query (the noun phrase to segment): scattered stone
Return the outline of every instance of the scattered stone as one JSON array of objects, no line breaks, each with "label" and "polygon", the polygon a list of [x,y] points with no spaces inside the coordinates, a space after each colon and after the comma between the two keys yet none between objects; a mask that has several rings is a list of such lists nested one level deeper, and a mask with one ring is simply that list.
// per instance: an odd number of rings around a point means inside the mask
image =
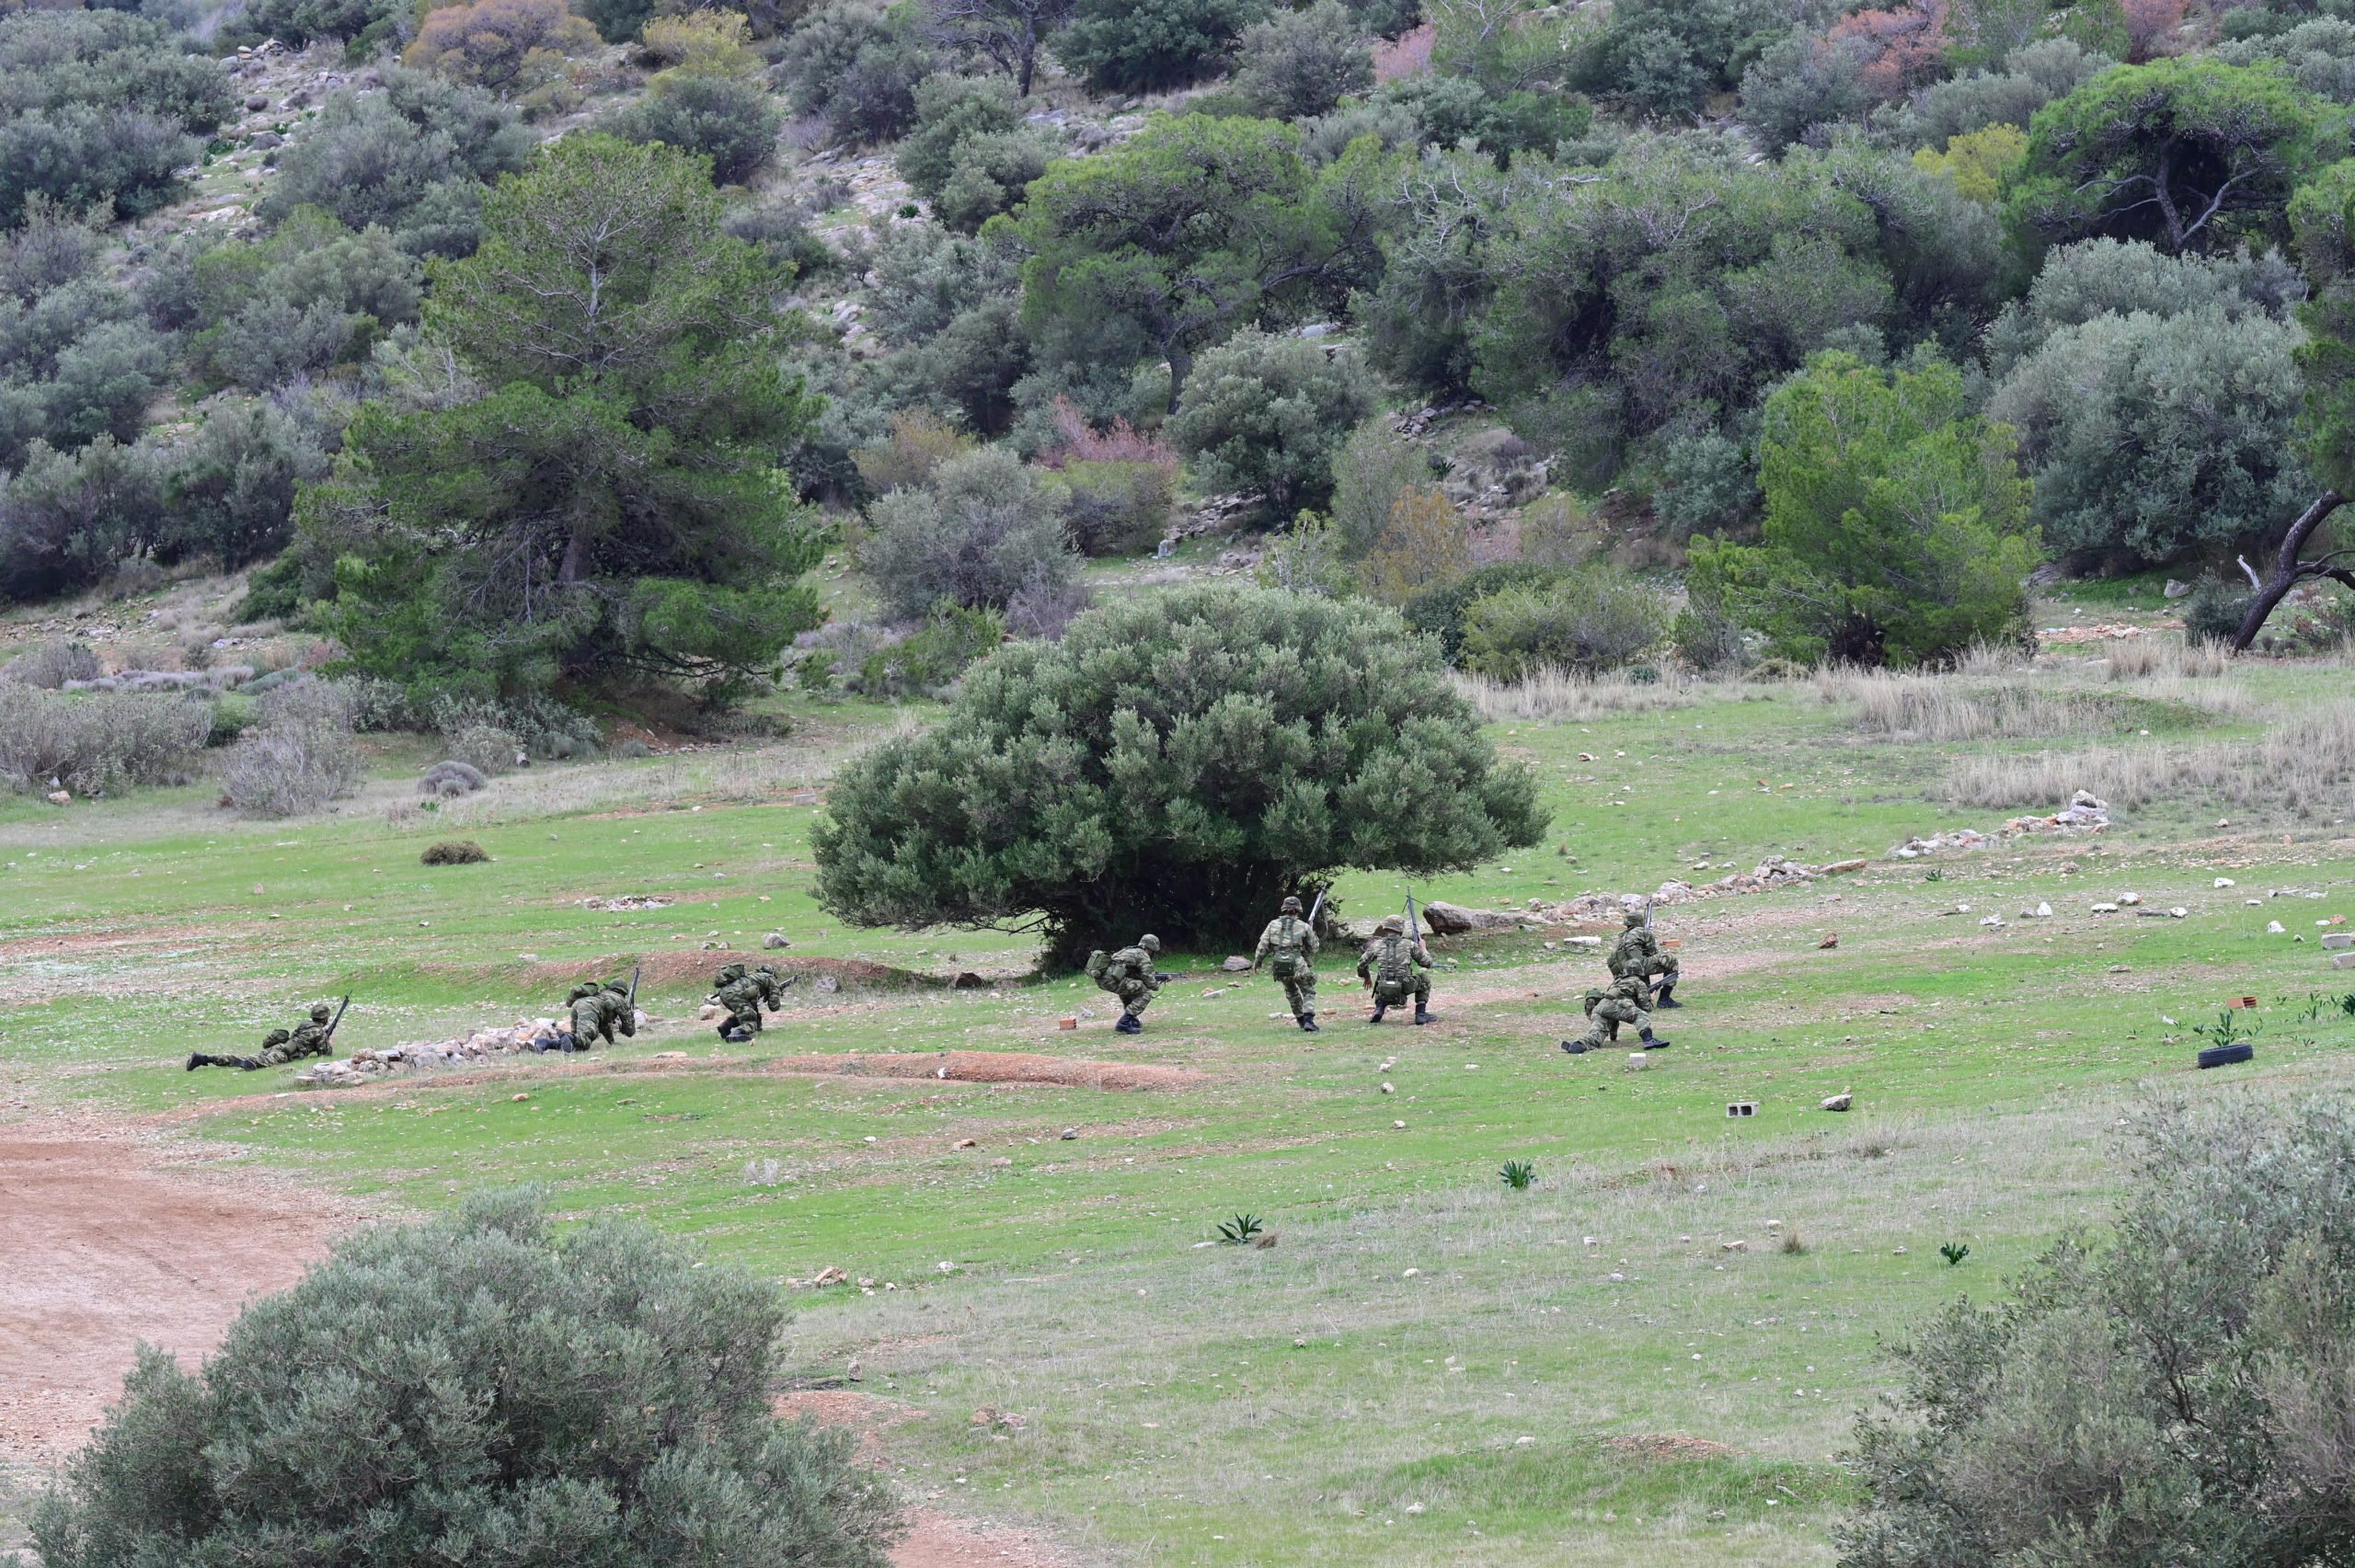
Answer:
[{"label": "scattered stone", "polygon": [[1828,933],[1817,944],[1819,950],[1836,949],[1839,944],[1839,938],[1837,933]]},{"label": "scattered stone", "polygon": [[1395,1093],[1395,1086],[1390,1082],[1386,1081],[1380,1085],[1380,1092],[1385,1095]]},{"label": "scattered stone", "polygon": [[821,1288],[846,1283],[849,1277],[844,1270],[837,1266],[828,1265],[805,1283],[810,1287]]},{"label": "scattered stone", "polygon": [[2215,877],[2213,881],[2213,887],[2218,889],[2230,888],[2236,886],[2235,880],[2228,877]]},{"label": "scattered stone", "polygon": [[764,949],[775,950],[788,948],[791,944],[788,939],[784,936],[782,933],[774,931],[765,934],[763,940]]},{"label": "scattered stone", "polygon": [[2120,895],[2117,902],[2120,907],[2131,907],[2140,905],[2142,901],[2142,896],[2137,893],[2130,892]]},{"label": "scattered stone", "polygon": [[588,910],[615,912],[652,910],[670,907],[675,901],[672,898],[658,896],[625,896],[607,898],[592,897],[581,900],[580,907]]},{"label": "scattered stone", "polygon": [[1418,1267],[1409,1267],[1403,1272],[1402,1278],[1411,1278],[1419,1276],[1422,1271]]},{"label": "scattered stone", "polygon": [[1250,959],[1235,955],[1224,959],[1221,967],[1223,973],[1237,974],[1247,972],[1251,967]]},{"label": "scattered stone", "polygon": [[2115,902],[2103,901],[2091,904],[2090,912],[2097,914],[2120,913],[2120,906]]},{"label": "scattered stone", "polygon": [[2163,587],[2163,597],[2167,600],[2174,600],[2188,597],[2193,590],[2192,585],[2177,579],[2167,578]]},{"label": "scattered stone", "polygon": [[1076,1140],[1079,1136],[1076,1127],[1066,1127],[1062,1130],[1059,1136],[1061,1140]]},{"label": "scattered stone", "polygon": [[1471,910],[1442,900],[1433,900],[1424,906],[1422,912],[1431,933],[1443,936],[1464,934],[1471,932],[1519,928],[1524,917],[1500,911]]},{"label": "scattered stone", "polygon": [[820,993],[831,994],[839,992],[841,986],[837,976],[827,974],[820,977],[816,984],[816,989]]},{"label": "scattered stone", "polygon": [[2355,951],[2339,951],[2332,955],[2330,959],[2331,967],[2335,969],[2341,970],[2355,968]]},{"label": "scattered stone", "polygon": [[62,788],[49,793],[45,797],[52,806],[64,807],[72,804],[73,797],[70,793]]},{"label": "scattered stone", "polygon": [[2345,949],[2355,946],[2355,933],[2328,932],[2320,938],[2321,945],[2327,950]]},{"label": "scattered stone", "polygon": [[2267,929],[2268,934],[2286,934],[2286,929],[2279,920],[2269,921]]},{"label": "scattered stone", "polygon": [[1738,1252],[1745,1252],[1749,1249],[1747,1241],[1739,1239],[1721,1242],[1720,1247],[1721,1251],[1729,1253]]},{"label": "scattered stone", "polygon": [[1844,1091],[1821,1101],[1820,1109],[1826,1112],[1844,1113],[1850,1110],[1853,1104],[1853,1092]]},{"label": "scattered stone", "polygon": [[958,1150],[967,1150],[978,1147],[977,1140],[970,1138],[958,1140],[953,1147]]}]

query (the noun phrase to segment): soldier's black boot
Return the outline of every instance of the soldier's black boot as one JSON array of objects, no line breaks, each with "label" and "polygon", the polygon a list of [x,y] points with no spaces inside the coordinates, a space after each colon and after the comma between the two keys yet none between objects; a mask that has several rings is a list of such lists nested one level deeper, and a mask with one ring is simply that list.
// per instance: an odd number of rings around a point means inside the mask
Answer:
[{"label": "soldier's black boot", "polygon": [[1648,1050],[1666,1047],[1673,1044],[1670,1040],[1655,1036],[1650,1028],[1646,1027],[1639,1033],[1639,1040],[1644,1049]]},{"label": "soldier's black boot", "polygon": [[1583,1040],[1564,1040],[1559,1047],[1567,1053],[1574,1055],[1585,1054],[1590,1048]]},{"label": "soldier's black boot", "polygon": [[187,1059],[184,1070],[193,1070],[203,1066],[211,1065],[211,1059],[201,1053],[191,1053]]},{"label": "soldier's black boot", "polygon": [[1315,1015],[1312,1011],[1299,1015],[1297,1021],[1301,1029],[1308,1033],[1319,1032],[1319,1027],[1315,1021]]},{"label": "soldier's black boot", "polygon": [[749,1043],[752,1037],[749,1032],[740,1027],[722,1031],[722,1038],[725,1043],[735,1044]]},{"label": "soldier's black boot", "polygon": [[1436,1016],[1419,1004],[1413,1021],[1415,1024],[1419,1025],[1430,1024],[1438,1021]]},{"label": "soldier's black boot", "polygon": [[1133,1035],[1143,1032],[1141,1023],[1134,1015],[1124,1013],[1115,1025],[1116,1032]]},{"label": "soldier's black boot", "polygon": [[1387,1005],[1377,1002],[1370,1018],[1369,1023],[1377,1024],[1383,1022],[1387,1010]]},{"label": "soldier's black boot", "polygon": [[1673,990],[1677,982],[1673,977],[1662,982],[1658,991],[1655,1002],[1655,1010],[1679,1008],[1682,1004],[1673,1000]]}]

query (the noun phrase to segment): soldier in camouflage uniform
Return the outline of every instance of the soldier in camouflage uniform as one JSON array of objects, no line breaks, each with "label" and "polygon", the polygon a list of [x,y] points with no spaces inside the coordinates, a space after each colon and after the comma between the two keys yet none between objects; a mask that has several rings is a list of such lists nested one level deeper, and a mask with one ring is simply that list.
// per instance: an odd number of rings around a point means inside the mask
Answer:
[{"label": "soldier in camouflage uniform", "polygon": [[248,1071],[284,1064],[313,1056],[326,1057],[330,1054],[329,1033],[335,1011],[324,1003],[312,1008],[308,1020],[293,1030],[274,1029],[265,1037],[260,1050],[253,1056],[239,1057],[194,1053],[188,1059],[184,1070],[190,1070],[205,1066],[237,1067]]},{"label": "soldier in camouflage uniform", "polygon": [[1269,964],[1274,978],[1281,983],[1293,1016],[1303,1032],[1319,1032],[1315,1020],[1316,978],[1310,962],[1319,944],[1314,930],[1302,916],[1302,902],[1296,896],[1283,898],[1279,918],[1268,924],[1259,939],[1252,964],[1255,974],[1263,963]]},{"label": "soldier in camouflage uniform", "polygon": [[1561,1048],[1573,1055],[1603,1048],[1615,1041],[1621,1024],[1633,1025],[1645,1050],[1664,1047],[1672,1042],[1653,1036],[1648,1008],[1649,989],[1642,976],[1631,973],[1616,978],[1609,987],[1586,992],[1585,1010],[1590,1022],[1587,1033],[1579,1039],[1563,1041]]},{"label": "soldier in camouflage uniform", "polygon": [[1389,1007],[1401,1004],[1411,996],[1415,1004],[1414,1023],[1419,1025],[1436,1021],[1436,1015],[1427,1011],[1431,984],[1426,971],[1434,966],[1421,940],[1407,936],[1405,918],[1391,915],[1379,924],[1377,937],[1364,947],[1356,970],[1372,988],[1374,1009],[1369,1023],[1380,1024]]},{"label": "soldier in camouflage uniform", "polygon": [[777,1010],[784,1005],[783,989],[793,981],[780,979],[773,967],[764,965],[748,971],[742,964],[728,965],[716,979],[715,999],[730,1015],[718,1026],[723,1041],[733,1044],[747,1043],[762,1031],[764,1008]]},{"label": "soldier in camouflage uniform", "polygon": [[1142,1032],[1141,1014],[1168,978],[1155,968],[1161,944],[1156,935],[1147,933],[1135,945],[1119,950],[1099,964],[1091,959],[1088,971],[1099,988],[1120,998],[1123,1013],[1115,1026],[1118,1033],[1135,1034]]},{"label": "soldier in camouflage uniform", "polygon": [[618,979],[601,982],[586,982],[575,986],[566,999],[570,1013],[569,1028],[559,1032],[555,1047],[562,1051],[587,1050],[600,1037],[608,1045],[616,1044],[616,1025],[623,1036],[635,1036],[635,1010],[628,999],[628,985]]},{"label": "soldier in camouflage uniform", "polygon": [[1644,913],[1629,910],[1625,916],[1626,929],[1605,961],[1614,979],[1633,975],[1648,982],[1654,975],[1664,976],[1658,989],[1656,1006],[1663,1010],[1682,1007],[1671,995],[1680,972],[1677,956],[1663,952]]}]

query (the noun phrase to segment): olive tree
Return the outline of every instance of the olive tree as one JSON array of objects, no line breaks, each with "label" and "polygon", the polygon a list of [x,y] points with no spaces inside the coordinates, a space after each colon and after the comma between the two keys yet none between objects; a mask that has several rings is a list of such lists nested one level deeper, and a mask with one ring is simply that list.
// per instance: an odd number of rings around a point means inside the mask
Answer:
[{"label": "olive tree", "polygon": [[444,1218],[361,1231],[292,1289],[248,1306],[200,1371],[144,1348],[121,1403],[33,1516],[34,1541],[46,1568],[125,1568],[152,1563],[400,1564],[433,1568],[488,1562],[596,1563],[610,1568],[722,1568],[785,1562],[814,1568],[883,1568],[896,1523],[886,1481],[855,1461],[853,1436],[776,1420],[768,1407],[783,1310],[774,1289],[732,1267],[708,1267],[638,1222],[597,1221],[560,1235],[530,1195],[479,1196]]},{"label": "olive tree", "polygon": [[1467,703],[1451,687],[1438,648],[1379,606],[1269,589],[1203,586],[1101,607],[1077,618],[1059,645],[1015,644],[972,670],[943,721],[923,734],[886,741],[840,775],[814,836],[820,902],[845,921],[913,928],[940,924],[1039,931],[1061,958],[1151,929],[1178,946],[1231,944],[1257,928],[1281,896],[1350,867],[1428,875],[1467,867],[1542,837],[1546,821],[1527,772],[1499,762]]}]

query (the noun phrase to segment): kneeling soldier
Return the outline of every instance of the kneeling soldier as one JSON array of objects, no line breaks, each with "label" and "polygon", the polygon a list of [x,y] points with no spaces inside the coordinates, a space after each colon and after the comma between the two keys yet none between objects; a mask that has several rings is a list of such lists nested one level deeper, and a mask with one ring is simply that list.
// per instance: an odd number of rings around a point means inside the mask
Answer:
[{"label": "kneeling soldier", "polygon": [[1379,923],[1377,937],[1364,947],[1356,971],[1371,985],[1374,1009],[1369,1022],[1381,1024],[1389,1006],[1400,1005],[1411,995],[1415,1004],[1414,1021],[1419,1026],[1437,1020],[1427,1009],[1431,986],[1427,971],[1433,965],[1420,939],[1407,936],[1404,918],[1392,915]]},{"label": "kneeling soldier", "polygon": [[1581,1038],[1563,1041],[1561,1048],[1573,1055],[1599,1049],[1616,1041],[1620,1024],[1635,1026],[1645,1050],[1667,1047],[1672,1042],[1653,1036],[1648,1003],[1650,990],[1642,976],[1630,973],[1614,979],[1608,988],[1588,991],[1584,1001],[1590,1027]]}]

